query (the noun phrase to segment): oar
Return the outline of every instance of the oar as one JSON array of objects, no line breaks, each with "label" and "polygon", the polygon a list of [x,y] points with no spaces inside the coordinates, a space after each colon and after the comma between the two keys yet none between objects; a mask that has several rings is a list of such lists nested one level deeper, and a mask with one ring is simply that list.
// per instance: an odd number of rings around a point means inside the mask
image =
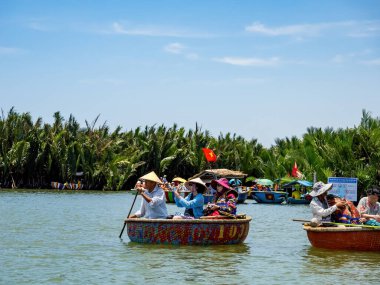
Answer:
[{"label": "oar", "polygon": [[[132,205],[128,214],[127,218],[129,218],[130,215],[133,208],[135,202],[138,195],[139,191],[136,191],[136,192]],[[124,223],[123,227],[119,236],[120,239],[122,235],[127,223],[127,221],[124,221]]]},{"label": "oar", "polygon": [[292,219],[292,221],[298,222],[302,222],[309,223],[310,221],[310,220],[296,219]]}]

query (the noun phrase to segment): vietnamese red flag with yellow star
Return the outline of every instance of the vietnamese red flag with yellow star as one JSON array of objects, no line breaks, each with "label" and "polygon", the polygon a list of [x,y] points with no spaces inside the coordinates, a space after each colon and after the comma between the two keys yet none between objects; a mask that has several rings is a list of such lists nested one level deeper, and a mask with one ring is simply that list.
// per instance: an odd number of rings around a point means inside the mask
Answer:
[{"label": "vietnamese red flag with yellow star", "polygon": [[210,149],[206,148],[202,148],[203,154],[204,152],[205,157],[208,162],[216,162],[217,158],[214,152]]}]

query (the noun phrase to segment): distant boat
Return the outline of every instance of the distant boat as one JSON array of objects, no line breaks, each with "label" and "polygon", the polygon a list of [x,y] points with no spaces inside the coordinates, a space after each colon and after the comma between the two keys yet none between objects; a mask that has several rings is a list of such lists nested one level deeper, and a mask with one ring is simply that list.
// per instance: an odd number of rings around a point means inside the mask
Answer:
[{"label": "distant boat", "polygon": [[[312,197],[306,192],[308,192],[307,188],[311,189],[312,185],[313,186],[312,182],[311,182],[304,180],[294,180],[288,183],[287,183],[282,186],[284,190],[288,193],[289,197],[287,199],[287,203],[290,204],[310,204]],[[299,188],[294,189],[295,186]],[[301,187],[304,189],[302,192]]]},{"label": "distant boat", "polygon": [[312,197],[308,194],[304,195],[301,195],[301,197],[302,198],[298,199],[292,197],[288,197],[287,199],[287,203],[290,204],[310,204],[310,203],[312,199]]},{"label": "distant boat", "polygon": [[287,197],[287,193],[286,192],[278,191],[251,191],[251,194],[254,200],[258,203],[278,204],[280,204],[286,201]]},{"label": "distant boat", "polygon": [[66,189],[71,190],[81,190],[83,188],[83,184],[79,183],[69,183],[51,182],[51,186],[53,189],[64,190]]},{"label": "distant boat", "polygon": [[245,202],[248,196],[248,192],[246,188],[247,187],[238,186],[236,187],[235,188],[235,189],[238,193],[237,203],[240,204]]},{"label": "distant boat", "polygon": [[175,220],[171,219],[150,219],[132,218],[126,219],[127,229],[128,236],[132,242],[155,244],[191,245],[230,245],[242,243],[246,238],[249,232],[249,223],[252,218],[247,216],[243,219],[188,219]]}]

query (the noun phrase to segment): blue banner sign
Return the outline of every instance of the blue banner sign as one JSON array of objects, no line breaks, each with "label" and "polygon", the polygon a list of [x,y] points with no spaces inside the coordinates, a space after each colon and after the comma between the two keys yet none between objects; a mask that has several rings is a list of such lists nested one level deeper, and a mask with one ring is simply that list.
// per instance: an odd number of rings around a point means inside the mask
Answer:
[{"label": "blue banner sign", "polygon": [[332,189],[329,192],[329,194],[333,194],[351,201],[357,201],[357,186],[358,180],[357,178],[337,177],[329,177],[328,179],[328,183],[332,183],[333,185]]}]

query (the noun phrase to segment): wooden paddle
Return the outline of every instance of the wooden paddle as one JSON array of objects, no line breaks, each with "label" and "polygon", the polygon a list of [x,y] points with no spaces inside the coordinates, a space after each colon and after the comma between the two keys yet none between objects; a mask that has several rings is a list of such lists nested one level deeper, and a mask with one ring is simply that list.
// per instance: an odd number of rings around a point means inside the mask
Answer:
[{"label": "wooden paddle", "polygon": [[[129,218],[130,215],[132,210],[137,197],[139,193],[139,191],[136,191],[136,192],[132,205],[128,214],[127,218]],[[126,226],[127,222],[125,220],[123,227],[119,236],[120,239]]]}]

